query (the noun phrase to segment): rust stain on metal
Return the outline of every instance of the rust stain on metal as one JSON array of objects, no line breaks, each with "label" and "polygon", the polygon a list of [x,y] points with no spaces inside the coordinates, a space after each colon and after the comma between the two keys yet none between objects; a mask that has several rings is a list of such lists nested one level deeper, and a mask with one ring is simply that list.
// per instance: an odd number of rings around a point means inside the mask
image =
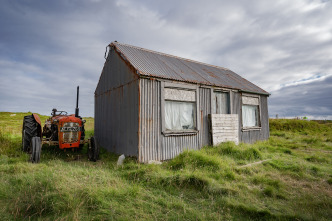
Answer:
[{"label": "rust stain on metal", "polygon": [[211,77],[217,78],[217,76],[212,72],[205,69],[203,69],[204,71],[208,73]]},{"label": "rust stain on metal", "polygon": [[201,125],[203,125],[203,121],[204,115],[203,114],[203,110],[199,111],[201,112]]},{"label": "rust stain on metal", "polygon": [[95,97],[98,97],[99,95],[111,93],[111,91],[113,91],[123,88],[125,86],[127,86],[135,82],[137,82],[137,79],[135,79],[133,80],[128,82],[128,83],[121,85],[117,87],[111,88],[104,92],[100,94],[96,93],[95,92]]},{"label": "rust stain on metal", "polygon": [[140,130],[141,122],[141,118],[140,120],[141,112],[141,89],[140,82],[138,82],[138,129],[137,133],[138,139],[138,154],[137,154],[139,161],[144,160],[142,159],[141,158],[140,150],[141,148],[140,149],[141,142],[140,138],[141,136],[141,128]]}]

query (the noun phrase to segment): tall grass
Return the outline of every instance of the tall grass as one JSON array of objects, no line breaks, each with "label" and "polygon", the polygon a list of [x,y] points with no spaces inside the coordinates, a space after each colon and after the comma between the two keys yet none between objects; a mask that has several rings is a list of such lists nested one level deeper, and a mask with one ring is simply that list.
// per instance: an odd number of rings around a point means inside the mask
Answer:
[{"label": "tall grass", "polygon": [[[63,152],[53,147],[43,146],[41,164],[32,164],[28,162],[28,156],[20,151],[20,135],[22,116],[26,113],[19,113],[15,116],[9,116],[13,113],[0,113],[0,213],[3,220],[141,220],[329,220],[332,215],[332,164],[331,124],[292,120],[270,120],[271,138],[251,145],[243,144],[226,143],[213,147],[205,147],[198,151],[185,151],[173,159],[158,165],[138,164],[135,158],[126,158],[123,166],[116,166],[118,156],[101,150],[101,160],[95,163],[87,160],[85,147],[82,152]],[[93,134],[93,119],[88,119],[89,123],[86,128],[89,135]]]}]

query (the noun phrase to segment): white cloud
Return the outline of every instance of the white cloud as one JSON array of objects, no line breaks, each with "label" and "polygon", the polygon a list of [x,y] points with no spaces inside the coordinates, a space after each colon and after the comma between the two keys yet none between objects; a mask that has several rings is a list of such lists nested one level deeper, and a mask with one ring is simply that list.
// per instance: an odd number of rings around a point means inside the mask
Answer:
[{"label": "white cloud", "polygon": [[303,79],[289,83],[283,84],[282,87],[296,86],[297,85],[307,84],[318,81],[322,81],[328,77],[332,76],[332,74],[328,74],[323,76],[317,75],[311,76],[310,78],[304,79]]}]

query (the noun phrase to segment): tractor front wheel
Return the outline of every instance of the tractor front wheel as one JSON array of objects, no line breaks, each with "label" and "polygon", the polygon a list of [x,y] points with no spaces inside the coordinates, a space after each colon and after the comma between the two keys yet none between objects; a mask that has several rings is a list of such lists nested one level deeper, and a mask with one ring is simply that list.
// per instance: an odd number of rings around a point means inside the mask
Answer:
[{"label": "tractor front wheel", "polygon": [[99,158],[99,149],[98,145],[97,145],[94,137],[91,137],[90,139],[88,151],[88,158],[91,162],[92,161],[96,162]]},{"label": "tractor front wheel", "polygon": [[33,137],[31,141],[31,150],[30,161],[33,163],[38,163],[40,162],[41,148],[42,144],[41,146],[41,141],[40,137]]}]

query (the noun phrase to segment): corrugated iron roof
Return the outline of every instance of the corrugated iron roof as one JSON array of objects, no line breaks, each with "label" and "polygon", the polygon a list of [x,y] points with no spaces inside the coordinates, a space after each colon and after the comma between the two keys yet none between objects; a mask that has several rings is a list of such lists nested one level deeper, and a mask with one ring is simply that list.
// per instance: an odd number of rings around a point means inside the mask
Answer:
[{"label": "corrugated iron roof", "polygon": [[120,53],[124,59],[128,60],[140,75],[175,80],[185,82],[202,84],[206,85],[215,86],[234,89],[238,89],[243,91],[269,95],[269,93],[230,70],[229,69],[211,65],[162,53],[149,50],[117,42],[112,42],[110,46]]}]

